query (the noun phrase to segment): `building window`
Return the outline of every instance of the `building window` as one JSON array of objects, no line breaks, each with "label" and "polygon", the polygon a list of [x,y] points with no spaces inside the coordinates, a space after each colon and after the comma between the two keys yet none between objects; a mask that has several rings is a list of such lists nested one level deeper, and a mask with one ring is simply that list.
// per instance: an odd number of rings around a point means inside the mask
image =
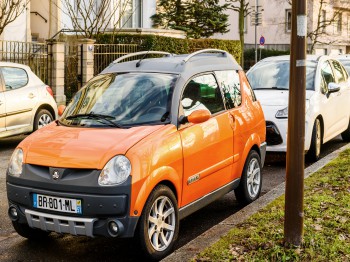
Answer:
[{"label": "building window", "polygon": [[142,0],[125,0],[122,6],[121,11],[121,27],[124,28],[135,28],[142,27],[141,22],[141,8],[142,8],[141,4]]},{"label": "building window", "polygon": [[342,14],[340,13],[338,14],[337,14],[334,20],[333,25],[333,33],[336,34],[341,34],[342,30]]},{"label": "building window", "polygon": [[244,33],[247,33],[248,31],[248,26],[247,28],[248,20],[248,16],[245,16],[244,19]]},{"label": "building window", "polygon": [[291,32],[292,26],[292,11],[290,10],[286,10],[286,32]]},{"label": "building window", "polygon": [[326,23],[326,10],[321,10],[320,25],[321,31],[324,32],[325,32],[326,26],[327,26]]}]

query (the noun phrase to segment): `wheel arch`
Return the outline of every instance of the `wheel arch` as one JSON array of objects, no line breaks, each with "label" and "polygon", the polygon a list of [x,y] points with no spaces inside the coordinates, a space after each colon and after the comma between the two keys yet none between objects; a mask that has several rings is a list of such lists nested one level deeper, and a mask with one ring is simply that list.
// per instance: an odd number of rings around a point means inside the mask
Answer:
[{"label": "wheel arch", "polygon": [[41,110],[48,110],[51,114],[53,118],[54,121],[56,119],[56,115],[55,111],[51,105],[47,104],[43,104],[41,105],[36,109],[35,114],[34,116],[32,126],[33,124],[33,130],[35,127],[34,128],[35,122],[35,118],[40,111]]}]

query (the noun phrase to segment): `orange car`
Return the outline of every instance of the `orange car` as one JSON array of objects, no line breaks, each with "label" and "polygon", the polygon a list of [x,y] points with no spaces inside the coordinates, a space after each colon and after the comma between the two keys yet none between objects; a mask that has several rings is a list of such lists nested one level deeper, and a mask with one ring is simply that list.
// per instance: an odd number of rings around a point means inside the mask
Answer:
[{"label": "orange car", "polygon": [[[247,205],[259,197],[262,183],[261,169],[264,163],[266,147],[265,138],[265,120],[260,104],[256,99],[243,71],[230,54],[222,50],[208,49],[185,55],[175,55],[154,51],[137,53],[123,57],[115,61],[77,93],[61,115],[60,119],[34,133],[21,142],[12,155],[7,173],[7,192],[9,203],[9,215],[17,232],[22,236],[31,239],[42,238],[52,232],[89,236],[126,237],[137,237],[142,249],[149,258],[157,260],[169,254],[178,236],[180,220],[234,189],[238,200]],[[146,54],[165,54],[160,58],[142,59],[126,62],[120,62],[125,59]]]}]

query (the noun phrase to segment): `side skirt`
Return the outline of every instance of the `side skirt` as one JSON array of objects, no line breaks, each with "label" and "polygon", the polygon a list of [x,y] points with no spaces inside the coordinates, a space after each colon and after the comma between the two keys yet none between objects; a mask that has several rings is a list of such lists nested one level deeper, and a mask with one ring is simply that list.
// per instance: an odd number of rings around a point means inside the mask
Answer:
[{"label": "side skirt", "polygon": [[179,209],[179,216],[180,220],[195,212],[200,209],[204,207],[223,196],[229,192],[237,188],[240,182],[240,178],[237,179],[212,192],[206,195],[187,205]]}]

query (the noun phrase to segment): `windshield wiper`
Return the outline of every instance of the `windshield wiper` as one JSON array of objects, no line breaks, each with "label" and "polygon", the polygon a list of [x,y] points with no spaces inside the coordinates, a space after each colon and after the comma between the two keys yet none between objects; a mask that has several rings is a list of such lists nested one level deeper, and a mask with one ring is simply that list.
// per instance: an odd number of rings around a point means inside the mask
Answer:
[{"label": "windshield wiper", "polygon": [[79,114],[73,115],[66,117],[67,120],[71,120],[77,118],[85,118],[92,119],[103,120],[109,123],[110,126],[121,128],[123,126],[121,125],[116,123],[110,120],[111,118],[114,119],[114,117],[109,115],[97,114],[91,112],[87,114]]}]

